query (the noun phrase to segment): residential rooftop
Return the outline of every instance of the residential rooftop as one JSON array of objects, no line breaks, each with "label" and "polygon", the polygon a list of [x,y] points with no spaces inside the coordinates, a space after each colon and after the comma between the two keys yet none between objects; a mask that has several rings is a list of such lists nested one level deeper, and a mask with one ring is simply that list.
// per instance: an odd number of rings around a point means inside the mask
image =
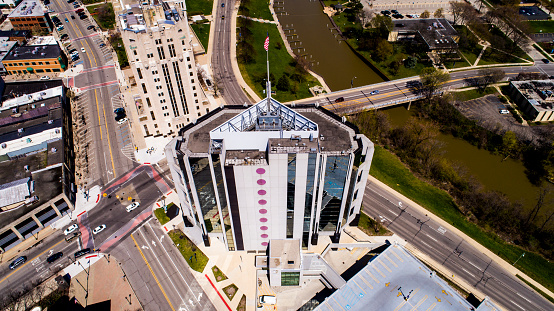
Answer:
[{"label": "residential rooftop", "polygon": [[17,17],[25,17],[42,16],[46,15],[44,9],[40,1],[36,0],[24,0],[15,8],[13,12],[8,15],[8,18]]},{"label": "residential rooftop", "polygon": [[42,59],[55,58],[60,57],[62,52],[58,44],[54,45],[45,45],[23,46],[17,46],[12,49],[4,59],[5,60],[19,60],[38,59]]}]

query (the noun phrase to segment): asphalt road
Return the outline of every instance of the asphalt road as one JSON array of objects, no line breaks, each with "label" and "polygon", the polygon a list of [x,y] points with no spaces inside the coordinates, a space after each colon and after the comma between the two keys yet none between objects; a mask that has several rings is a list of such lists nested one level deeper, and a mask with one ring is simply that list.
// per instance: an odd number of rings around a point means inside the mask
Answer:
[{"label": "asphalt road", "polygon": [[[136,165],[132,162],[133,152],[133,147],[130,137],[129,124],[118,125],[115,120],[114,109],[122,106],[121,96],[114,67],[114,62],[107,40],[105,43],[99,32],[87,29],[88,26],[93,25],[92,17],[81,20],[72,4],[62,0],[52,0],[49,6],[58,16],[65,28],[60,33],[68,33],[71,44],[70,49],[74,48],[78,50],[80,58],[75,64],[83,64],[84,70],[72,80],[67,82],[84,91],[79,97],[84,97],[82,104],[86,105],[86,119],[89,135],[92,145],[89,149],[89,163],[94,164],[95,169],[89,169],[92,182],[89,186],[96,184],[104,185],[125,173]],[[101,42],[108,46],[100,47]],[[122,149],[130,151],[125,154]],[[85,48],[84,54],[80,48]],[[68,22],[64,22],[67,17]]]},{"label": "asphalt road", "polygon": [[[67,244],[63,231],[59,230],[37,244],[19,254],[28,258],[26,263],[15,270],[10,270],[8,266],[11,260],[5,259],[0,266],[0,297],[4,297],[12,292],[16,292],[37,282],[48,278],[60,269],[64,268],[72,262],[74,253],[82,247],[78,238]],[[151,206],[163,193],[146,173],[141,173],[129,181],[136,190],[138,196],[135,201],[140,202],[140,206],[131,212],[127,212],[125,207],[131,203],[127,200],[120,200],[114,196],[101,199],[97,205],[88,214],[88,222],[90,230],[102,224],[106,224],[106,229],[94,236],[94,247],[98,248],[102,246],[104,242],[113,238],[122,227],[129,227],[137,216],[146,211],[151,210]],[[63,252],[64,257],[51,264],[47,264],[46,260],[52,253]],[[121,243],[123,239],[128,239],[129,233],[117,238],[110,248],[100,250],[104,252],[109,251]]]},{"label": "asphalt road", "polygon": [[453,272],[456,278],[460,278],[472,285],[508,310],[554,310],[554,305],[528,287],[485,255],[473,247],[460,237],[442,227],[424,214],[405,204],[397,197],[375,184],[371,183],[366,188],[363,201],[364,211],[373,218],[383,223],[386,227],[448,269]]},{"label": "asphalt road", "polygon": [[[215,82],[218,86],[224,98],[226,105],[242,105],[245,103],[252,103],[237,81],[235,74],[239,74],[233,72],[231,56],[231,41],[232,13],[234,9],[234,2],[226,2],[223,0],[218,0],[217,12],[213,12],[214,20],[213,26],[214,28],[214,39],[212,59],[212,66]],[[222,3],[226,4],[222,8]]]},{"label": "asphalt road", "polygon": [[216,310],[213,305],[197,282],[185,260],[173,243],[164,233],[155,219],[151,218],[114,249],[111,253],[115,255],[122,264],[123,268],[143,306],[147,310],[183,310]]}]

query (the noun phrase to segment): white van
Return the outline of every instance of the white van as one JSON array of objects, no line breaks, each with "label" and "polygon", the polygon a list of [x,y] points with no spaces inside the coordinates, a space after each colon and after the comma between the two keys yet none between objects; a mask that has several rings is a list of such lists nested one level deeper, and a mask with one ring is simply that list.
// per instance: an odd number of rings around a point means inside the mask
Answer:
[{"label": "white van", "polygon": [[263,295],[259,297],[259,301],[260,305],[266,304],[269,305],[275,305],[276,303],[276,297],[271,295]]},{"label": "white van", "polygon": [[505,109],[500,109],[499,112],[501,114],[509,114],[509,110]]}]

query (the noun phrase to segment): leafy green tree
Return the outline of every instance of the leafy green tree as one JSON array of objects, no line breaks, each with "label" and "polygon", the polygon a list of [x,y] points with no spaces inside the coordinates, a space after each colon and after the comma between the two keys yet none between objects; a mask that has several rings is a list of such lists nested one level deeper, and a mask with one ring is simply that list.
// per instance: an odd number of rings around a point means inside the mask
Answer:
[{"label": "leafy green tree", "polygon": [[408,56],[404,61],[404,66],[407,68],[414,68],[417,64],[417,58],[414,56]]},{"label": "leafy green tree", "polygon": [[375,17],[371,19],[370,23],[370,27],[375,34],[379,37],[385,39],[387,39],[390,31],[392,31],[393,27],[394,26],[391,18],[387,16],[379,15],[375,15]]},{"label": "leafy green tree", "polygon": [[430,12],[426,10],[419,16],[422,18],[429,18],[430,16]]},{"label": "leafy green tree", "polygon": [[290,83],[290,81],[286,74],[283,74],[279,79],[276,86],[278,90],[283,91],[289,91],[291,86]]},{"label": "leafy green tree", "polygon": [[250,63],[254,61],[254,57],[256,54],[256,52],[254,48],[249,42],[245,41],[242,41],[237,44],[237,56],[238,60],[245,64]]},{"label": "leafy green tree", "polygon": [[435,18],[442,18],[444,17],[443,10],[444,12],[443,8],[439,8],[433,13],[435,14],[433,14]]},{"label": "leafy green tree", "polygon": [[508,131],[503,135],[502,140],[502,146],[503,152],[506,156],[506,158],[510,156],[516,156],[518,152],[519,148],[519,146],[517,138],[514,132],[510,131]]},{"label": "leafy green tree", "polygon": [[376,60],[381,61],[385,60],[388,56],[392,55],[393,51],[393,46],[389,42],[385,40],[381,40],[377,46],[376,50],[375,51],[374,56]]},{"label": "leafy green tree", "polygon": [[429,102],[435,95],[437,95],[443,87],[446,82],[450,80],[450,75],[448,72],[436,69],[435,67],[427,67],[422,70],[420,75],[420,79],[422,84],[423,92]]}]

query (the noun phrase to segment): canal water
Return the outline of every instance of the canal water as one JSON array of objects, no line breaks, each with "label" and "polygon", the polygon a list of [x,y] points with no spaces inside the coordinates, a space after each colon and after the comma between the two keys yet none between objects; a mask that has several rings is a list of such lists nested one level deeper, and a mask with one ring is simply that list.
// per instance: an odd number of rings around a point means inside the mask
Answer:
[{"label": "canal water", "polygon": [[331,90],[335,91],[350,88],[353,80],[353,87],[377,83],[384,80],[352,51],[345,42],[340,41],[336,30],[331,31],[332,25],[328,16],[323,12],[323,8],[319,1],[309,0],[284,0],[284,10],[287,14],[281,14],[282,9],[276,7],[276,14],[282,27],[287,35],[297,34],[299,36],[289,36],[288,41],[295,52],[301,51],[297,54],[303,55],[312,62],[312,70],[323,77]]},{"label": "canal water", "polygon": [[[486,150],[477,148],[464,140],[452,136],[452,135],[438,134],[440,135],[436,138],[444,144],[443,149],[445,151],[444,158],[450,161],[460,163],[467,168],[468,172],[475,177],[489,190],[496,190],[500,192],[505,193],[512,202],[522,201],[525,210],[530,210],[536,202],[536,195],[539,188],[530,183],[525,173],[525,166],[519,161],[509,159],[502,161],[505,157],[492,154]],[[405,123],[412,114],[414,108],[418,109],[412,105],[412,110],[408,111],[405,106],[399,106],[384,110],[389,116],[392,125],[396,127],[401,126]]]}]

